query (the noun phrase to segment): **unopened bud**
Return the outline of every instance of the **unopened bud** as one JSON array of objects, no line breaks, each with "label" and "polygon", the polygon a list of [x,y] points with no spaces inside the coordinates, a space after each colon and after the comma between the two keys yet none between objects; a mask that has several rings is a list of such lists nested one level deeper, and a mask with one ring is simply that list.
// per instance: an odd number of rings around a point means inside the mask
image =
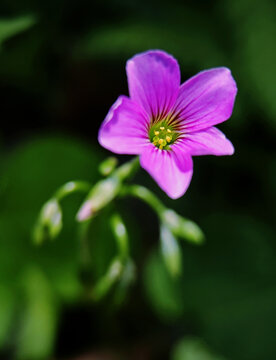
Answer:
[{"label": "unopened bud", "polygon": [[100,164],[99,169],[100,173],[104,176],[107,176],[111,174],[116,167],[118,163],[118,162],[117,158],[113,157],[109,157]]},{"label": "unopened bud", "polygon": [[170,209],[166,209],[162,214],[162,219],[163,221],[176,236],[177,236],[193,243],[200,244],[204,241],[204,235],[203,233],[196,223],[185,218],[179,215],[174,211]]},{"label": "unopened bud", "polygon": [[62,212],[59,204],[56,199],[50,199],[42,208],[39,217],[38,221],[35,227],[34,234],[34,238],[35,242],[39,244],[47,237],[54,240],[60,232],[62,228]]},{"label": "unopened bud", "polygon": [[117,178],[112,176],[104,180],[99,181],[91,190],[86,200],[81,207],[77,215],[77,220],[82,221],[86,220],[90,218],[97,212],[111,202],[115,198],[118,193],[120,189],[120,182]]}]

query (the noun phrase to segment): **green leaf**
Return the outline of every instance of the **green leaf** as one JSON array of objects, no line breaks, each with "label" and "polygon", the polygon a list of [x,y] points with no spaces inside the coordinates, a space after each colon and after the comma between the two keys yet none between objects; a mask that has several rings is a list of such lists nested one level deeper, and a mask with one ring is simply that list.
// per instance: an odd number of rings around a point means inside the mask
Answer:
[{"label": "green leaf", "polygon": [[[258,104],[261,109],[261,114],[266,113],[269,117],[270,123],[276,126],[276,104],[275,100],[276,86],[276,70],[275,66],[276,60],[276,46],[275,41],[276,35],[275,18],[276,6],[275,1],[271,0],[254,1],[248,0],[228,0],[223,4],[223,8],[232,23],[231,26],[236,43],[236,62],[238,80],[242,83],[240,87],[241,94],[245,98],[249,96]],[[260,121],[262,126],[267,117],[260,115]]]},{"label": "green leaf", "polygon": [[11,329],[12,322],[15,309],[15,297],[14,297],[12,292],[9,288],[2,285],[0,285],[0,348],[2,347],[6,340]]},{"label": "green leaf", "polygon": [[[187,7],[182,7],[177,11],[166,22],[162,24],[153,21],[149,22],[137,22],[136,19],[130,22],[120,23],[119,25],[100,28],[89,33],[76,50],[77,57],[118,57],[121,59],[122,55],[127,57],[150,48],[154,49],[159,48],[174,54],[181,63],[194,66],[195,64],[209,66],[224,63],[224,55],[214,41],[212,34],[208,31],[208,27],[204,26],[205,18],[198,13],[191,19],[190,15],[187,11]],[[180,23],[185,25],[187,31],[183,30],[183,26],[179,28]],[[181,13],[179,22],[174,18]]]},{"label": "green leaf", "polygon": [[25,292],[25,296],[22,300],[25,305],[21,325],[19,328],[19,335],[17,351],[17,358],[22,359],[35,360],[49,357],[52,352],[54,343],[56,327],[57,313],[57,304],[54,297],[48,280],[39,268],[35,267],[31,267],[23,273],[23,285]]},{"label": "green leaf", "polygon": [[4,41],[13,36],[25,30],[26,30],[35,24],[36,20],[36,18],[32,15],[25,15],[27,16],[23,16],[9,19],[0,19],[0,50]]},{"label": "green leaf", "polygon": [[169,321],[181,318],[184,309],[180,291],[179,282],[168,273],[161,255],[158,251],[154,251],[150,256],[144,268],[143,280],[147,297],[153,308],[157,313],[160,318]]},{"label": "green leaf", "polygon": [[173,277],[177,276],[181,273],[182,265],[182,259],[181,250],[178,243],[177,239],[175,238],[173,234],[168,227],[161,223],[160,232],[161,249],[163,257],[168,270]]},{"label": "green leaf", "polygon": [[171,360],[223,360],[223,358],[216,355],[212,353],[208,347],[200,340],[198,339],[189,338],[185,338],[179,342],[174,348],[172,352],[172,355]]},{"label": "green leaf", "polygon": [[[0,216],[1,239],[0,244],[0,283],[7,291],[11,291],[14,299],[17,313],[13,313],[14,319],[18,319],[23,310],[23,305],[17,291],[18,280],[27,267],[33,264],[43,270],[49,279],[52,291],[56,292],[61,300],[67,302],[76,301],[82,290],[79,274],[79,245],[76,232],[77,225],[73,220],[83,196],[82,194],[75,194],[63,200],[63,228],[58,240],[53,242],[47,242],[41,247],[34,246],[31,240],[31,231],[37,219],[41,207],[52,195],[59,186],[75,178],[82,178],[92,183],[96,183],[99,177],[97,169],[102,155],[94,148],[89,148],[80,142],[60,137],[44,137],[18,144],[5,160],[1,162],[1,168],[0,188],[4,186],[4,191],[1,195],[2,209]],[[12,290],[7,284],[15,284]],[[111,230],[109,237],[112,239]],[[99,230],[96,235],[100,234]]]}]

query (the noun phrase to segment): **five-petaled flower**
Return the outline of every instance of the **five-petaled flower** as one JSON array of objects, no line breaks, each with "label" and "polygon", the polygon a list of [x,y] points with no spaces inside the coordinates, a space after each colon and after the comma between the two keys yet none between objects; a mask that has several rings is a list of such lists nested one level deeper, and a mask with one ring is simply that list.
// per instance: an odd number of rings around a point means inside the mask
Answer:
[{"label": "five-petaled flower", "polygon": [[99,141],[102,146],[117,154],[135,154],[140,155],[140,162],[142,167],[149,172],[162,189],[172,198],[178,198],[184,194],[190,183],[193,171],[192,155],[232,155],[234,151],[232,144],[219,129],[213,126],[227,120],[231,115],[237,90],[236,84],[229,69],[222,67],[212,69],[201,72],[180,85],[180,72],[178,62],[170,55],[160,50],[156,50],[139,54],[128,60],[126,67],[130,97],[120,96],[110,109],[99,131]]}]

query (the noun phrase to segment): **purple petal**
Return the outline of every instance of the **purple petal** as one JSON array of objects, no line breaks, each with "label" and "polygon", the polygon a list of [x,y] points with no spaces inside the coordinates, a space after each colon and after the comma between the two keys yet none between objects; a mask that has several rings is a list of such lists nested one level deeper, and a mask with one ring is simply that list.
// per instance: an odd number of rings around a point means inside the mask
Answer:
[{"label": "purple petal", "polygon": [[202,130],[227,120],[231,116],[237,89],[236,84],[229,69],[222,67],[200,72],[181,85],[179,95],[176,104],[175,111],[179,113],[179,117],[182,119],[183,129],[186,132],[192,132]]},{"label": "purple petal", "polygon": [[232,155],[234,152],[234,148],[232,144],[225,136],[221,131],[214,127],[205,130],[187,134],[175,144],[172,146],[192,155],[218,155]]},{"label": "purple petal", "polygon": [[161,188],[166,192],[168,196],[174,199],[181,197],[186,191],[190,183],[192,177],[193,169],[192,159],[191,159],[190,155],[183,155],[182,151],[162,150],[159,149],[150,143],[145,149],[140,158],[141,166],[150,173],[150,174]]},{"label": "purple petal", "polygon": [[150,51],[134,56],[132,59],[128,60],[126,68],[127,73],[130,97],[141,106],[142,106],[150,117],[168,113],[174,105],[178,94],[180,83],[180,72],[178,63],[172,56],[162,51],[156,50],[154,51]]},{"label": "purple petal", "polygon": [[143,110],[136,104],[127,97],[123,96],[120,96],[110,109],[99,131],[98,139],[101,145],[112,152],[120,154],[140,154],[143,148],[149,140],[148,139],[147,128],[148,124]]}]

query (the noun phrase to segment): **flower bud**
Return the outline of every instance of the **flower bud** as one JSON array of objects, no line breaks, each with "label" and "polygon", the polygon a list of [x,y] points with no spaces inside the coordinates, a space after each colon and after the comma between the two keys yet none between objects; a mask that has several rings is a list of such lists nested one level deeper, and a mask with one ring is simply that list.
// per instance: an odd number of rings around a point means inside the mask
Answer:
[{"label": "flower bud", "polygon": [[81,207],[77,215],[77,220],[81,222],[91,218],[94,214],[100,210],[108,204],[115,198],[118,193],[120,189],[121,184],[118,178],[112,176],[104,180],[99,181],[91,190],[87,198]]},{"label": "flower bud", "polygon": [[173,234],[190,242],[197,244],[201,244],[204,240],[204,235],[200,228],[199,228],[197,224],[179,215],[174,211],[170,209],[165,209],[162,214],[162,220],[166,225],[173,233]]},{"label": "flower bud", "polygon": [[118,162],[117,158],[113,157],[109,157],[101,163],[99,167],[99,171],[103,176],[107,176],[111,174],[115,168],[117,166]]},{"label": "flower bud", "polygon": [[55,198],[51,199],[42,207],[37,224],[34,230],[34,241],[38,244],[42,242],[47,237],[53,239],[57,237],[60,232],[62,228],[62,211],[59,204]]}]

